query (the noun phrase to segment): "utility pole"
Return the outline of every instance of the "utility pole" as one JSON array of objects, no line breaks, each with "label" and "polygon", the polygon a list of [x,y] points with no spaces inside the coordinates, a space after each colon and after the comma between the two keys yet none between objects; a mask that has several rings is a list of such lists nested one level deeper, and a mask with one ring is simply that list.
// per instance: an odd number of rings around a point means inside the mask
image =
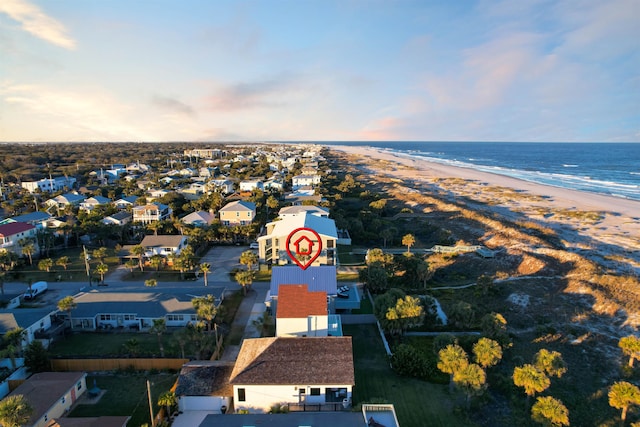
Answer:
[{"label": "utility pole", "polygon": [[155,427],[155,422],[153,410],[153,404],[151,392],[150,383],[148,379],[146,382],[147,386],[147,390],[148,396],[149,406],[151,421],[151,427]]},{"label": "utility pole", "polygon": [[91,287],[91,283],[90,268],[89,259],[90,259],[85,246],[83,245],[84,256],[86,272],[88,278],[89,284],[90,288]]}]

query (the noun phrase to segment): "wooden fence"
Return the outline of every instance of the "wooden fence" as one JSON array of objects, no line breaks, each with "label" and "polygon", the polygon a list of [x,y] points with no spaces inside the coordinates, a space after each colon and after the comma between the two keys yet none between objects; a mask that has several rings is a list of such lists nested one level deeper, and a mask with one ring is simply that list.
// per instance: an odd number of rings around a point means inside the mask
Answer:
[{"label": "wooden fence", "polygon": [[52,371],[108,371],[129,369],[142,370],[148,370],[152,369],[161,370],[167,369],[180,370],[185,363],[189,362],[189,359],[151,358],[116,358],[112,359],[51,359],[51,367]]}]

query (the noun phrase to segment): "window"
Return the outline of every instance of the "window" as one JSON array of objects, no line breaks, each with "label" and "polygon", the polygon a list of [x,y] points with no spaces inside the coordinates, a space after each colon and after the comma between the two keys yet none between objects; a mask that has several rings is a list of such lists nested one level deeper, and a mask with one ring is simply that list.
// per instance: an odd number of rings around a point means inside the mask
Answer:
[{"label": "window", "polygon": [[82,383],[81,381],[77,383],[77,390],[81,390],[82,388]]},{"label": "window", "polygon": [[238,400],[239,402],[243,402],[246,401],[246,397],[245,390],[244,388],[238,388]]},{"label": "window", "polygon": [[184,320],[184,316],[182,315],[167,315],[167,321],[182,321]]},{"label": "window", "polygon": [[321,389],[319,388],[310,388],[310,395],[313,396],[319,396],[321,393]]},{"label": "window", "polygon": [[64,404],[66,400],[64,396],[61,398],[61,403]]}]

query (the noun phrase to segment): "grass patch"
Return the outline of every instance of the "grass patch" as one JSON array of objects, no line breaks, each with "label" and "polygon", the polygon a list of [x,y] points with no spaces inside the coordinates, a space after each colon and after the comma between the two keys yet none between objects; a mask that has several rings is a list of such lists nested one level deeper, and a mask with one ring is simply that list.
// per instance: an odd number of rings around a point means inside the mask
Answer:
[{"label": "grass patch", "polygon": [[137,427],[145,423],[150,423],[147,393],[146,380],[151,381],[151,393],[154,404],[154,414],[158,413],[159,408],[156,403],[160,394],[171,389],[177,378],[177,374],[160,373],[156,374],[151,374],[143,372],[128,374],[87,376],[87,387],[92,388],[95,380],[97,387],[106,391],[98,402],[92,405],[80,404],[67,416],[72,417],[87,417],[132,415],[127,425],[131,427]]},{"label": "grass patch", "polygon": [[[94,357],[98,356],[107,357],[115,357],[128,355],[123,345],[130,339],[135,339],[138,343],[138,357],[159,357],[160,353],[158,343],[157,336],[149,333],[131,333],[88,332],[84,333],[76,333],[52,344],[49,350],[51,357]],[[179,346],[172,340],[171,333],[169,332],[163,335],[163,341],[165,352],[165,357],[180,357],[180,353]]]},{"label": "grass patch", "polygon": [[356,385],[354,389],[354,401],[358,404],[374,399],[381,399],[394,404],[399,422],[403,427],[423,427],[427,419],[430,426],[473,426],[474,424],[453,411],[453,405],[446,386],[428,383],[423,381],[398,376],[390,367],[377,330],[374,325],[344,325],[344,334],[352,336],[354,349]]},{"label": "grass patch", "polygon": [[341,273],[337,274],[337,281],[348,282],[357,282],[359,279],[359,274],[357,273]]},{"label": "grass patch", "polygon": [[360,308],[355,310],[352,310],[352,314],[373,314],[373,306],[371,302],[368,297],[364,296],[361,301]]}]

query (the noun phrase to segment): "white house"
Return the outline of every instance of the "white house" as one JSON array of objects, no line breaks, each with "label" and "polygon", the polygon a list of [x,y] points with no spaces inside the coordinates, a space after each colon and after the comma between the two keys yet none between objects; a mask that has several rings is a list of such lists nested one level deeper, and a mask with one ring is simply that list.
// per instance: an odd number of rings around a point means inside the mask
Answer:
[{"label": "white house", "polygon": [[[337,230],[333,220],[325,217],[313,215],[308,212],[303,212],[299,214],[283,216],[279,221],[271,222],[266,225],[266,234],[258,238],[260,262],[277,265],[294,264],[287,251],[287,244],[288,236],[294,231],[302,228],[314,230],[317,235],[307,233],[307,239],[314,248],[319,246],[318,236],[320,238],[322,249],[317,258],[313,261],[312,265],[336,265]],[[295,241],[290,241],[289,252],[294,253],[294,247]]]},{"label": "white house", "polygon": [[256,215],[256,207],[255,203],[240,200],[229,203],[219,210],[220,219],[223,224],[228,226],[231,225],[250,225]]},{"label": "white house", "polygon": [[278,214],[279,217],[283,218],[291,216],[308,214],[326,218],[329,218],[329,209],[323,207],[311,205],[295,205],[281,208]]},{"label": "white house", "polygon": [[86,373],[82,372],[42,372],[33,375],[11,392],[8,396],[23,395],[33,409],[32,415],[26,425],[33,427],[43,427],[47,425],[54,419],[63,416],[71,407],[87,390]]},{"label": "white house", "polygon": [[186,247],[188,240],[187,236],[181,235],[146,235],[140,244],[142,246],[146,249],[145,257],[149,258],[154,255],[168,256],[172,254],[177,255]]},{"label": "white house", "polygon": [[186,363],[181,369],[176,385],[175,394],[178,400],[178,408],[180,412],[199,411],[222,411],[223,407],[230,408],[233,395],[233,389],[229,381],[234,366],[233,362],[211,361],[194,361]]},{"label": "white house", "polygon": [[111,224],[121,226],[131,222],[133,218],[131,213],[125,211],[121,211],[111,215],[103,218],[102,223],[109,225]]},{"label": "white house", "polygon": [[295,190],[302,187],[309,186],[317,186],[321,181],[321,176],[317,174],[303,174],[292,177],[292,188]]},{"label": "white house", "polygon": [[62,176],[64,177],[48,178],[43,179],[36,181],[29,181],[21,183],[22,188],[26,188],[29,192],[33,193],[39,190],[43,192],[56,192],[61,190],[73,188],[76,182],[76,178]]},{"label": "white house", "polygon": [[234,183],[226,178],[219,179],[215,179],[208,182],[207,188],[215,191],[219,191],[224,194],[228,194],[233,193],[234,189]]},{"label": "white house", "polygon": [[10,222],[0,226],[0,250],[6,250],[19,256],[23,256],[21,243],[25,238],[24,242],[28,242],[34,245],[34,249],[33,253],[38,253],[39,249],[37,241],[37,228],[33,225],[21,222]]},{"label": "white house", "polygon": [[150,224],[148,223],[169,219],[172,213],[172,209],[168,206],[158,202],[154,202],[143,206],[137,206],[133,207],[133,222],[139,222],[145,224]]},{"label": "white house", "polygon": [[327,300],[327,293],[323,291],[310,292],[307,285],[282,284],[279,288],[278,300],[276,316],[276,337],[302,337],[325,336],[329,336],[329,318]]},{"label": "white house", "polygon": [[95,196],[86,199],[80,203],[80,209],[90,212],[96,207],[102,205],[106,205],[111,203],[111,199],[101,196]]},{"label": "white house", "polygon": [[[23,344],[27,345],[35,339],[37,333],[44,332],[51,328],[51,316],[55,314],[56,309],[24,308],[15,310],[6,308],[0,311],[0,336],[14,329],[21,328],[25,330],[25,334]],[[28,289],[25,285],[25,291]]]},{"label": "white house", "polygon": [[268,412],[273,405],[300,404],[308,403],[323,404],[342,404],[345,400],[350,402],[355,381],[351,337],[311,337],[305,338],[271,337],[244,340],[231,375],[230,381],[233,386],[234,398],[234,406],[236,410],[247,410],[251,413],[259,413]]},{"label": "white house", "polygon": [[246,180],[240,182],[240,186],[239,187],[240,191],[249,191],[249,192],[257,189],[260,190],[264,190],[264,185],[262,180]]},{"label": "white house", "polygon": [[46,206],[53,207],[60,209],[64,209],[66,206],[71,205],[76,206],[80,204],[81,202],[85,200],[85,197],[79,194],[73,193],[69,193],[57,196],[44,202]]},{"label": "white house", "polygon": [[134,206],[138,198],[138,196],[124,196],[126,197],[122,197],[114,202],[114,205],[119,209],[123,210]]}]

